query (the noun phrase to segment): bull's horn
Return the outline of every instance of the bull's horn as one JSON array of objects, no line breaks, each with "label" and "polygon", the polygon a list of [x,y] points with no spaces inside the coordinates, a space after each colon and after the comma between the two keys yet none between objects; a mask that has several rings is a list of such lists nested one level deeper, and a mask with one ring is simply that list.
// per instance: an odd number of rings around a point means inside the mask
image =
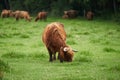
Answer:
[{"label": "bull's horn", "polygon": [[70,49],[68,47],[64,47],[63,50],[65,52],[66,52]]},{"label": "bull's horn", "polygon": [[74,52],[79,52],[76,50],[71,50]]}]

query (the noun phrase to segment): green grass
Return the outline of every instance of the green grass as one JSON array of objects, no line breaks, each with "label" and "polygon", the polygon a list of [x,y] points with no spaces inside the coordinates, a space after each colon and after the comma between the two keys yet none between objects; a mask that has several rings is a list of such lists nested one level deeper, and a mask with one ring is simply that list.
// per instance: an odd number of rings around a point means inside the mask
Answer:
[{"label": "green grass", "polygon": [[[3,80],[119,80],[120,78],[120,24],[117,23],[111,20],[107,20],[107,21],[99,19],[96,19],[92,21],[89,21],[81,18],[68,20],[66,18],[65,20],[60,18],[48,18],[47,22],[43,21],[34,22],[34,19],[30,22],[28,22],[22,19],[23,20],[16,21],[12,18],[8,18],[2,19],[0,17],[0,59],[1,59],[5,62],[6,62],[9,67],[9,72],[4,72],[4,75]],[[59,59],[50,63],[49,60],[49,56],[48,52],[41,39],[42,33],[46,25],[55,21],[57,21],[63,23],[64,25],[65,30],[67,34],[67,44],[71,46],[74,49],[79,51],[75,54],[73,62],[66,62],[60,63]]]}]

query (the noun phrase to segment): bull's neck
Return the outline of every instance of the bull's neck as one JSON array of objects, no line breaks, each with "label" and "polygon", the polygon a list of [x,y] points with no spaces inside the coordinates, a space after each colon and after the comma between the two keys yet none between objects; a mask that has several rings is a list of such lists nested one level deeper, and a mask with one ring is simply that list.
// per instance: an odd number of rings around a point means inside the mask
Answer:
[{"label": "bull's neck", "polygon": [[62,41],[60,45],[60,47],[64,47],[67,46],[67,45],[65,41]]}]

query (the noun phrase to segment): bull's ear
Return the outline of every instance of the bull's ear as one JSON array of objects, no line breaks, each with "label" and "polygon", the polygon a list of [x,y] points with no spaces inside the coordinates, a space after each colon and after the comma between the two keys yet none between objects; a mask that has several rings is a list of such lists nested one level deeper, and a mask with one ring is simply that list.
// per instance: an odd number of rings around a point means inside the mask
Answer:
[{"label": "bull's ear", "polygon": [[74,52],[79,52],[76,50],[71,50]]},{"label": "bull's ear", "polygon": [[70,48],[66,47],[64,47],[63,50],[65,52],[69,51]]}]

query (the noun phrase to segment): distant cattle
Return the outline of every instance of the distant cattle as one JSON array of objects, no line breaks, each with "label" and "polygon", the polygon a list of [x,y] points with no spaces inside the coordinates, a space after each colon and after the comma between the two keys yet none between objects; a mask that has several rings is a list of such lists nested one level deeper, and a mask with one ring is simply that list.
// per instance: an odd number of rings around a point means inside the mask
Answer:
[{"label": "distant cattle", "polygon": [[92,20],[94,15],[92,11],[88,11],[86,15],[86,17],[88,20]]},{"label": "distant cattle", "polygon": [[28,12],[26,11],[22,11],[16,10],[18,11],[13,12],[13,16],[17,19],[15,20],[19,20],[21,18],[22,20],[22,18],[28,21],[31,21],[31,18]]},{"label": "distant cattle", "polygon": [[76,10],[67,10],[69,11],[64,11],[63,19],[64,18],[76,18],[78,15],[78,11]]},{"label": "distant cattle", "polygon": [[2,18],[9,17],[10,17],[10,15],[12,11],[13,10],[8,10],[4,9],[3,11],[2,9],[1,16]]},{"label": "distant cattle", "polygon": [[39,12],[36,18],[35,17],[35,21],[42,20],[46,21],[47,17],[47,12],[46,12],[42,11],[44,12]]},{"label": "distant cattle", "polygon": [[64,19],[68,19],[69,18],[68,15],[65,14],[61,17]]},{"label": "distant cattle", "polygon": [[66,44],[66,33],[64,29],[64,25],[58,22],[54,22],[52,23],[47,25],[44,31],[42,36],[42,40],[44,43],[49,53],[50,58],[49,59],[50,62],[54,60],[56,60],[56,52],[58,52],[58,57],[60,60],[60,62],[66,61],[71,62],[73,59],[74,54],[74,50],[72,50],[72,48]]}]

